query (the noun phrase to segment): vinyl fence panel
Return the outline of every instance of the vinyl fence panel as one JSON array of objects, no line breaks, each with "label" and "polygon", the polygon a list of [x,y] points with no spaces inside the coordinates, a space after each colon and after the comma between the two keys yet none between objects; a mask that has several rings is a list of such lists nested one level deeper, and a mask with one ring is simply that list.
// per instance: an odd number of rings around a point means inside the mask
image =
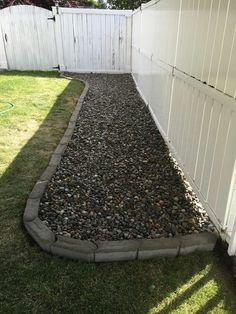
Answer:
[{"label": "vinyl fence panel", "polygon": [[[175,66],[180,70],[216,88],[221,91],[226,93],[235,98],[236,86],[235,70],[236,54],[235,36],[236,26],[236,1],[230,0],[211,0],[207,1],[203,0],[182,0],[181,8],[179,12],[180,16],[179,35],[178,46],[176,58],[177,58]],[[164,3],[168,1],[160,1]],[[171,6],[168,8],[172,10]]]},{"label": "vinyl fence panel", "polygon": [[235,175],[236,141],[236,102],[235,98],[236,82],[236,9],[236,2],[227,0],[176,0],[152,1],[142,6],[141,10],[136,10],[133,15],[132,50],[132,72],[140,93],[148,105],[156,123],[174,155],[214,223],[223,236],[230,243],[229,254],[236,254],[236,209],[235,205],[236,191]]}]

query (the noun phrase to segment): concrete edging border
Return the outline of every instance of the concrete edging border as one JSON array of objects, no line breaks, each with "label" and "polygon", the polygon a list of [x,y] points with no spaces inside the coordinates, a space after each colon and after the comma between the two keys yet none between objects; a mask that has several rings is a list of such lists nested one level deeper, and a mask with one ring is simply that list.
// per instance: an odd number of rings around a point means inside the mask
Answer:
[{"label": "concrete edging border", "polygon": [[[46,188],[48,183],[55,172],[63,154],[73,134],[77,118],[83,103],[85,97],[90,87],[87,82],[80,80],[86,85],[78,101],[74,111],[71,117],[67,128],[60,142],[52,156],[48,166],[36,183],[27,201],[23,217],[23,222],[26,229],[30,235],[43,250],[52,254],[72,259],[88,262],[108,262],[138,260],[144,260],[159,257],[165,257],[183,255],[199,251],[210,251],[214,249],[218,235],[214,233],[207,232],[203,233],[180,236],[173,238],[145,239],[140,239],[116,241],[98,241],[94,242],[83,240],[79,240],[62,236],[57,236],[38,218],[38,212],[41,198]],[[62,73],[63,78],[70,78],[65,76]]]}]

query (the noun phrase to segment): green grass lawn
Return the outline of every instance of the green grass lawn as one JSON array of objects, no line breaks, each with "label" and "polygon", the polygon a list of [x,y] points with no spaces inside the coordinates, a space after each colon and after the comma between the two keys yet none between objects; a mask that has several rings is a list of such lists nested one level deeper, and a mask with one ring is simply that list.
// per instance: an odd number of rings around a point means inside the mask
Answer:
[{"label": "green grass lawn", "polygon": [[[153,261],[104,264],[88,264],[61,259],[42,252],[38,246],[32,241],[23,228],[22,217],[26,200],[33,186],[45,168],[65,129],[76,102],[83,89],[83,84],[76,81],[69,81],[58,77],[56,73],[46,72],[13,72],[0,74],[0,100],[14,103],[16,107],[0,116],[0,267],[0,313],[46,313],[113,314],[138,313],[143,314],[166,313],[236,313],[236,296],[233,283],[229,273],[222,266],[216,253],[198,254],[172,259],[160,259]],[[0,102],[0,111],[6,106]]]}]

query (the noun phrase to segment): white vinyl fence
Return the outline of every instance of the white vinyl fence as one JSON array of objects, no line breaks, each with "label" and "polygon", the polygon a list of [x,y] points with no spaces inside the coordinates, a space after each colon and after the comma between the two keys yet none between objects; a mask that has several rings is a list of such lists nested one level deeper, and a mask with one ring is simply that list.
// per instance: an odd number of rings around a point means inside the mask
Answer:
[{"label": "white vinyl fence", "polygon": [[132,57],[132,72],[138,88],[142,96],[148,105],[153,116],[161,132],[214,223],[229,243],[229,254],[236,254],[236,210],[235,169],[236,147],[236,66],[236,1],[227,0],[223,1],[213,0],[206,1],[186,0],[161,0],[148,2],[133,14]]},{"label": "white vinyl fence", "polygon": [[103,72],[122,73],[131,71],[131,11],[85,9],[53,8],[53,12],[48,10],[33,6],[20,5],[6,8],[0,11],[0,68],[27,70],[49,70],[59,66],[61,70],[85,72]]}]

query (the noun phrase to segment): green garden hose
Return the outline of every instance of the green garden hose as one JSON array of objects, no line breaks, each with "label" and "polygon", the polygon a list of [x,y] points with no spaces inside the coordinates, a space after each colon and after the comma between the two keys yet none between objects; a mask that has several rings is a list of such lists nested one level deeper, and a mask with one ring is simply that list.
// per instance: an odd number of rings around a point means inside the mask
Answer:
[{"label": "green garden hose", "polygon": [[6,105],[6,106],[7,107],[2,110],[0,108],[0,115],[1,115],[11,110],[15,107],[15,105],[9,102],[0,100],[0,105],[2,103]]}]

